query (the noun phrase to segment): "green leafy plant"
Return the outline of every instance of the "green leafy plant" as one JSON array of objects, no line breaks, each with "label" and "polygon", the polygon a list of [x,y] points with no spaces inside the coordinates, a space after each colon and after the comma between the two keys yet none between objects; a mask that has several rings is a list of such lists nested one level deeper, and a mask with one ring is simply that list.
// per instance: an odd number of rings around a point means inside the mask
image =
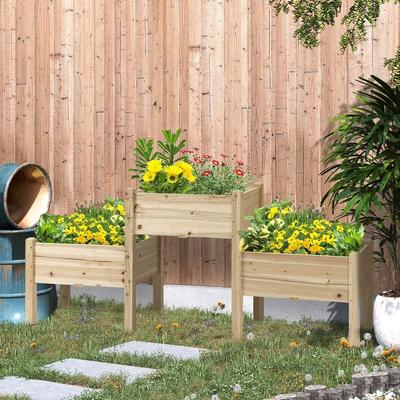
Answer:
[{"label": "green leafy plant", "polygon": [[[73,213],[68,215],[62,215],[46,214],[42,215],[35,231],[37,240],[41,242],[52,243],[102,244],[103,245],[124,245],[125,210],[124,205],[122,200],[116,200],[109,198],[105,202],[94,205],[85,205],[77,207]],[[139,236],[138,240],[144,239],[144,236]]]},{"label": "green leafy plant", "polygon": [[[310,48],[314,48],[320,44],[320,34],[329,26],[334,26],[343,7],[346,11],[346,13],[340,22],[344,27],[344,31],[341,37],[340,42],[341,51],[343,52],[349,47],[354,51],[359,43],[365,40],[369,26],[374,27],[378,20],[381,8],[387,2],[392,1],[396,4],[400,4],[399,0],[353,0],[352,4],[348,4],[341,0],[268,0],[270,4],[274,6],[276,12],[292,13],[294,20],[298,26],[294,34],[305,47]],[[399,71],[400,61],[400,46],[396,54],[393,58],[387,59],[385,64],[391,72],[394,84],[400,85],[400,75]]]},{"label": "green leafy plant", "polygon": [[363,244],[364,231],[362,224],[352,224],[328,221],[318,210],[310,208],[301,211],[295,210],[291,201],[274,201],[269,206],[255,209],[253,216],[248,217],[250,224],[247,230],[240,232],[241,240],[241,249],[245,251],[279,253],[306,254],[314,254],[340,256],[348,256],[350,252],[360,250]]},{"label": "green leafy plant", "polygon": [[162,133],[164,140],[157,140],[157,152],[154,147],[154,139],[140,138],[136,139],[135,146],[133,151],[135,158],[135,167],[128,171],[133,172],[132,179],[139,179],[146,171],[148,162],[154,159],[160,159],[166,165],[173,165],[175,162],[187,158],[181,154],[181,150],[185,147],[187,141],[180,139],[181,131],[179,128],[175,133],[170,130],[164,130]]},{"label": "green leafy plant", "polygon": [[192,184],[191,193],[202,194],[222,195],[231,193],[236,190],[244,191],[250,187],[253,181],[253,177],[244,167],[243,162],[224,154],[220,154],[220,158],[215,157],[208,154],[201,156],[194,152],[191,152],[193,157],[192,162],[194,166],[194,173],[198,179]]},{"label": "green leafy plant", "polygon": [[392,86],[375,76],[371,76],[369,80],[360,78],[360,82],[364,84],[364,88],[357,93],[357,104],[346,114],[337,117],[337,127],[325,139],[330,142],[325,159],[327,166],[322,172],[332,186],[322,199],[322,203],[330,200],[333,210],[344,207],[338,216],[350,216],[366,225],[373,239],[378,239],[379,247],[375,254],[379,262],[390,261],[388,271],[394,285],[400,288],[400,260],[399,256],[400,228],[400,87]]}]

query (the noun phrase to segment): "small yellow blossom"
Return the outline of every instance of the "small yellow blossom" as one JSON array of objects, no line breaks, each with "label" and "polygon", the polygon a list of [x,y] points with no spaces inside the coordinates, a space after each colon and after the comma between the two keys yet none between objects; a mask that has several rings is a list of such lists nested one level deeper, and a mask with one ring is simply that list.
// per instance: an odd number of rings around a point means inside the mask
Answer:
[{"label": "small yellow blossom", "polygon": [[172,166],[165,167],[164,170],[167,175],[167,182],[171,184],[173,184],[177,182],[179,178],[183,171],[181,168],[175,165],[170,165]]},{"label": "small yellow blossom", "polygon": [[343,337],[342,337],[339,342],[342,347],[347,348],[351,348],[351,344],[350,344],[349,340]]},{"label": "small yellow blossom", "polygon": [[163,329],[163,325],[160,323],[161,324],[157,324],[155,328],[157,331],[161,331]]},{"label": "small yellow blossom", "polygon": [[147,171],[156,174],[162,170],[162,161],[158,159],[153,159],[155,160],[148,161],[147,164]]},{"label": "small yellow blossom", "polygon": [[290,348],[294,349],[298,348],[299,345],[297,341],[293,340],[295,341],[290,342]]},{"label": "small yellow blossom", "polygon": [[171,326],[174,328],[179,328],[180,326],[181,325],[177,322],[176,321],[172,322]]},{"label": "small yellow blossom", "polygon": [[146,171],[143,176],[143,181],[146,182],[153,182],[155,180],[157,173],[156,173],[152,171]]}]

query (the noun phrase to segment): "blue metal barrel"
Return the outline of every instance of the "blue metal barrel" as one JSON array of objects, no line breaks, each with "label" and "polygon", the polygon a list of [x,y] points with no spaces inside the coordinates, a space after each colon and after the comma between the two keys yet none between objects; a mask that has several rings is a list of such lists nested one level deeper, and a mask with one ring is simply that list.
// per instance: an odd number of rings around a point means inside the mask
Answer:
[{"label": "blue metal barrel", "polygon": [[30,163],[20,164],[9,163],[0,165],[0,229],[7,229],[11,226],[18,229],[26,229],[35,226],[39,220],[40,216],[48,211],[50,205],[52,194],[51,183],[47,172],[39,165]]},{"label": "blue metal barrel", "polygon": [[[24,322],[25,318],[25,239],[34,236],[34,229],[26,229],[22,230],[0,230],[0,322],[10,322],[15,323]],[[56,306],[57,300],[55,286],[46,284],[38,284],[38,319],[45,319],[52,313]]]}]

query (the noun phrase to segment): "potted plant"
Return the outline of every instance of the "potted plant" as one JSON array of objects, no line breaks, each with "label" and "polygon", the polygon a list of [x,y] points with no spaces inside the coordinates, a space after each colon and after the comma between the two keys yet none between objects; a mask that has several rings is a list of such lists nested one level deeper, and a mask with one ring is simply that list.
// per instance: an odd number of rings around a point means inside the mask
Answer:
[{"label": "potted plant", "polygon": [[[250,226],[245,230],[240,232],[241,239],[240,246],[242,251],[238,265],[240,286],[234,296],[253,295],[253,296],[341,302],[349,303],[349,339],[352,345],[360,345],[360,302],[364,299],[364,327],[369,328],[371,323],[372,305],[372,295],[370,289],[370,276],[372,265],[372,246],[363,242],[363,228],[361,224],[347,224],[329,221],[318,211],[311,209],[296,211],[290,201],[275,201],[271,205],[257,209],[250,218]],[[233,325],[238,337],[242,337],[242,309],[232,315]]]},{"label": "potted plant", "polygon": [[232,222],[235,218],[235,197],[241,197],[241,207],[240,214],[251,212],[253,208],[258,206],[261,193],[261,185],[253,185],[251,176],[243,167],[243,163],[239,160],[233,160],[234,165],[229,165],[227,156],[222,154],[217,158],[207,154],[201,155],[197,154],[198,149],[191,150],[185,149],[186,141],[180,139],[180,130],[173,132],[166,129],[163,133],[164,140],[158,140],[156,150],[154,140],[141,138],[137,140],[134,152],[136,159],[135,168],[131,170],[134,178],[139,180],[139,186],[140,190],[135,193],[135,219],[137,232],[154,235],[187,237],[230,238],[237,233],[232,226]]},{"label": "potted plant", "polygon": [[346,114],[339,116],[337,127],[326,137],[330,144],[325,159],[327,166],[321,174],[326,175],[332,186],[323,198],[323,202],[329,200],[333,209],[341,208],[340,216],[348,216],[364,224],[368,232],[376,242],[375,261],[385,263],[387,274],[387,290],[379,293],[375,300],[374,309],[374,326],[376,338],[381,345],[388,347],[393,346],[400,350],[400,257],[399,253],[400,223],[400,88],[389,84],[374,75],[369,79],[359,79],[365,88],[357,92],[357,103]]},{"label": "potted plant", "polygon": [[60,284],[61,305],[69,305],[69,289],[70,285],[124,288],[125,294],[125,311],[124,322],[126,331],[134,329],[136,320],[135,315],[136,305],[135,286],[137,282],[151,277],[154,288],[154,306],[158,311],[162,306],[162,290],[160,264],[159,239],[134,235],[132,224],[132,195],[128,197],[126,209],[121,200],[107,199],[104,203],[93,206],[78,207],[71,215],[58,215],[46,214],[41,217],[36,229],[36,239],[32,238],[27,239],[26,252],[26,322],[36,323],[36,283]]}]

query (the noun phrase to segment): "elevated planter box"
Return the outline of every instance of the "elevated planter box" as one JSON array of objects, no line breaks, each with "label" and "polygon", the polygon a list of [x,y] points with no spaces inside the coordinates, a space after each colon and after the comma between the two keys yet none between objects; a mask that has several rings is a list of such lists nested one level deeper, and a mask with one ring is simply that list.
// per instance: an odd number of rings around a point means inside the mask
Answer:
[{"label": "elevated planter box", "polygon": [[131,193],[126,204],[125,246],[78,244],[39,243],[33,237],[26,240],[26,322],[34,324],[37,320],[36,283],[60,284],[61,305],[69,305],[69,286],[76,286],[114,287],[124,289],[124,326],[126,330],[133,330],[136,325],[136,284],[150,277],[153,284],[154,298],[154,309],[161,310],[163,301],[163,289],[161,280],[160,255],[160,238],[153,237],[136,243],[136,236],[133,231],[132,218],[132,195]]},{"label": "elevated planter box", "polygon": [[[356,346],[360,345],[361,305],[363,303],[364,325],[365,329],[370,329],[372,325],[372,244],[368,243],[358,252],[353,252],[348,256],[336,256],[285,254],[276,254],[256,252],[242,252],[239,259],[238,268],[235,274],[236,284],[231,296],[240,298],[241,305],[244,295],[263,297],[340,302],[349,303],[349,339],[351,344]],[[243,308],[234,309],[232,316],[233,333],[236,339],[241,339],[243,332]]]},{"label": "elevated planter box", "polygon": [[[193,237],[198,238],[216,238],[232,240],[232,287],[235,293],[239,293],[238,280],[234,278],[234,271],[237,271],[240,258],[239,236],[238,231],[246,228],[248,224],[242,217],[253,214],[254,209],[262,204],[263,189],[261,184],[256,184],[244,192],[236,191],[228,195],[167,194],[157,193],[148,193],[140,191],[133,192],[133,225],[135,234],[142,234],[166,236],[173,236],[183,238]],[[264,318],[263,298],[254,297],[254,318],[260,320]],[[242,308],[240,296],[232,296],[232,309],[237,310]]]},{"label": "elevated planter box", "polygon": [[210,238],[232,239],[237,236],[237,232],[244,223],[242,216],[252,214],[254,208],[259,206],[262,193],[261,185],[257,185],[244,192],[236,191],[228,195],[175,194],[151,193],[136,191],[134,195],[135,230],[137,234],[159,235],[164,236]]}]

